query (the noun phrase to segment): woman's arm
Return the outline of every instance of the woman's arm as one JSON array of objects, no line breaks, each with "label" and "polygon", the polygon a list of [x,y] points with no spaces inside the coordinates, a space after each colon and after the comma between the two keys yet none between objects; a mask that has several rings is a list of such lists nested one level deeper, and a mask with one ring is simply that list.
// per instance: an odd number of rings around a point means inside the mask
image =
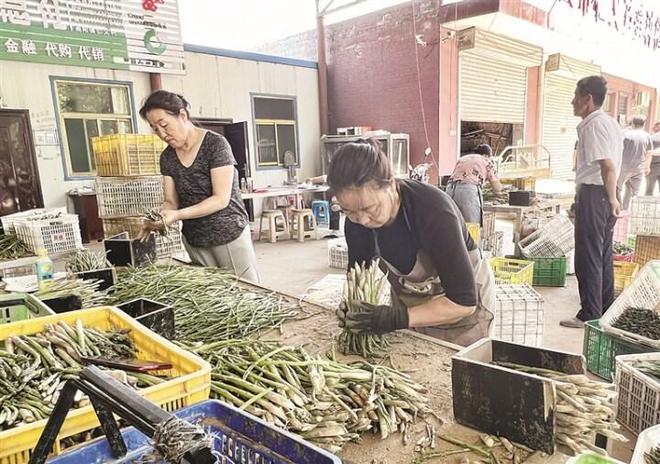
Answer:
[{"label": "woman's arm", "polygon": [[161,211],[165,224],[169,225],[177,221],[182,221],[188,219],[193,219],[207,216],[227,207],[231,198],[231,192],[234,180],[234,165],[229,165],[211,169],[211,184],[213,188],[213,194],[206,199],[186,208],[166,210]]},{"label": "woman's arm", "polygon": [[169,176],[163,176],[164,201],[161,207],[161,210],[178,210],[178,196],[176,190],[175,184],[173,178]]},{"label": "woman's arm", "polygon": [[420,327],[425,327],[438,325],[451,324],[471,315],[475,312],[476,306],[466,306],[455,303],[446,297],[442,296],[428,301],[420,305],[408,308],[409,328]]}]

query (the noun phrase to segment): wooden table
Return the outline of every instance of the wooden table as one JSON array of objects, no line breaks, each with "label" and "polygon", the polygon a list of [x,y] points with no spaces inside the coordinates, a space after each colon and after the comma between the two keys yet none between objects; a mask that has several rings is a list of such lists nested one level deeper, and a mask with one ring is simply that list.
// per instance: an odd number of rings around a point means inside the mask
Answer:
[{"label": "wooden table", "polygon": [[545,200],[536,204],[528,206],[517,206],[505,204],[496,204],[484,203],[483,208],[483,212],[492,212],[496,214],[509,215],[514,215],[513,238],[513,242],[516,243],[520,240],[522,229],[523,216],[527,213],[533,211],[543,212],[541,211],[553,212],[558,215],[561,212],[562,202],[555,200]]},{"label": "wooden table", "polygon": [[242,193],[243,200],[247,200],[262,199],[280,197],[295,196],[296,198],[295,203],[298,208],[301,204],[301,199],[303,194],[310,193],[322,193],[326,192],[330,189],[326,184],[322,186],[317,186],[310,188],[301,188],[293,186],[283,187],[269,187],[261,191],[245,193]]}]

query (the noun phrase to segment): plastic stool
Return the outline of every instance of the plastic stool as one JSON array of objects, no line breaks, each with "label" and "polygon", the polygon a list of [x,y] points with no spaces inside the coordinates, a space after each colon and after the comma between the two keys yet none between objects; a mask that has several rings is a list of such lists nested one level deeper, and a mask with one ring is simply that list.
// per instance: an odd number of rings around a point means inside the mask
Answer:
[{"label": "plastic stool", "polygon": [[311,208],[317,223],[319,225],[329,226],[330,218],[330,202],[323,200],[316,200],[311,202]]},{"label": "plastic stool", "polygon": [[[260,220],[259,235],[260,240],[264,238],[264,233],[270,243],[276,243],[277,239],[280,239],[284,237],[289,238],[290,236],[289,224],[286,220],[284,213],[280,210],[263,210]],[[268,221],[268,230],[263,229],[264,220]],[[278,219],[281,219],[281,223],[278,225]]]},{"label": "plastic stool", "polygon": [[312,209],[292,209],[291,230],[291,234],[292,238],[296,238],[299,242],[304,242],[304,238],[316,238],[316,221]]}]

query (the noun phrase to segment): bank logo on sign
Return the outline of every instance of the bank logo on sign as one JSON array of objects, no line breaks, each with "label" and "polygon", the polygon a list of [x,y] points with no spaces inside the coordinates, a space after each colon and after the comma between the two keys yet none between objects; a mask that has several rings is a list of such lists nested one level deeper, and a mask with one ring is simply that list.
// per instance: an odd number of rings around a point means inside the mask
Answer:
[{"label": "bank logo on sign", "polygon": [[167,50],[167,46],[163,43],[159,41],[157,33],[154,29],[148,29],[144,36],[144,44],[146,49],[151,53],[161,55]]}]

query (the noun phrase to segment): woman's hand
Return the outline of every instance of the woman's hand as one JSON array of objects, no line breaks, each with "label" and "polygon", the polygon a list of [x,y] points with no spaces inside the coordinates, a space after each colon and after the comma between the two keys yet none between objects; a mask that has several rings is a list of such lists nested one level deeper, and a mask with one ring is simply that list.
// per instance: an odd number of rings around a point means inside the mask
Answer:
[{"label": "woman's hand", "polygon": [[165,209],[160,211],[160,214],[162,218],[162,220],[165,226],[168,227],[180,220],[179,215],[177,210],[169,210]]},{"label": "woman's hand", "polygon": [[162,223],[146,220],[145,220],[142,225],[140,232],[136,238],[142,242],[146,241],[152,232],[162,229],[163,226]]},{"label": "woman's hand", "polygon": [[404,307],[400,308],[395,308],[383,305],[375,305],[364,302],[352,302],[359,311],[348,311],[345,303],[340,304],[337,314],[339,320],[339,326],[358,333],[368,332],[379,334],[387,333],[395,330],[409,328],[408,309]]}]

